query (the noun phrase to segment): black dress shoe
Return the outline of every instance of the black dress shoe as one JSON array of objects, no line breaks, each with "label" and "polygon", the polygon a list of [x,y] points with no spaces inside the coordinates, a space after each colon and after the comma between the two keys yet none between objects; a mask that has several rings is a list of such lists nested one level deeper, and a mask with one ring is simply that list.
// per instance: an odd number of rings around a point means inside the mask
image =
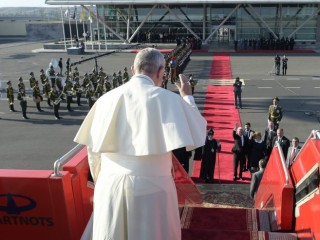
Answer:
[{"label": "black dress shoe", "polygon": [[233,177],[233,181],[236,181],[237,179],[237,177]]}]

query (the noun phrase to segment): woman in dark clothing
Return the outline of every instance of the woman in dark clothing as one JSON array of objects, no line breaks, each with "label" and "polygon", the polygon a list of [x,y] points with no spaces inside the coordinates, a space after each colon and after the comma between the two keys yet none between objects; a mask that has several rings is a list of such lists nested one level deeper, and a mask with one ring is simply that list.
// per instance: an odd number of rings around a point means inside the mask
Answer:
[{"label": "woman in dark clothing", "polygon": [[214,132],[213,129],[209,129],[208,134],[207,132],[207,137],[204,147],[203,145],[202,158],[200,173],[200,177],[205,180],[206,183],[212,183],[214,178],[214,173],[216,158],[216,152],[220,152],[221,148],[220,144],[217,140],[213,139]]},{"label": "woman in dark clothing", "polygon": [[259,160],[264,159],[266,155],[266,145],[264,140],[263,140],[260,132],[256,132],[253,134],[251,134],[249,145],[249,154],[250,168],[250,172],[253,173],[259,170]]}]

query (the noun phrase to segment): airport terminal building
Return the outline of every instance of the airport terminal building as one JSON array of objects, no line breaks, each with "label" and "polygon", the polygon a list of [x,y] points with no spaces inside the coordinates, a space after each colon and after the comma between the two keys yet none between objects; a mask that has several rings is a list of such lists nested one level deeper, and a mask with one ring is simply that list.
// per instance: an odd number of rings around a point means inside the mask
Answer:
[{"label": "airport terminal building", "polygon": [[320,46],[320,0],[221,0],[125,0],[45,0],[48,5],[82,5],[81,10],[77,10],[80,20],[85,21],[89,20],[100,40],[118,40],[128,43],[152,40],[167,41],[188,36],[201,40],[204,45],[219,42],[233,44],[235,40],[270,38],[277,40],[283,38],[293,38],[296,43],[308,46]]}]

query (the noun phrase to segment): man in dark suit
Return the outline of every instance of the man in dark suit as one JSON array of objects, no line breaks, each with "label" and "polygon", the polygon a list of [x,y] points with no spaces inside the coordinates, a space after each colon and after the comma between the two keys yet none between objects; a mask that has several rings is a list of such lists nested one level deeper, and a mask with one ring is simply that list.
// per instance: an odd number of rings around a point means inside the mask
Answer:
[{"label": "man in dark suit", "polygon": [[[247,137],[248,142],[250,142],[249,139],[250,141],[252,137],[255,132],[255,131],[251,129],[251,125],[250,122],[246,122],[244,127],[244,131],[243,135],[244,135],[246,139]],[[247,171],[251,168],[250,163],[251,162],[249,158],[249,153],[248,151],[245,155],[245,159],[243,167],[243,171]]]},{"label": "man in dark suit", "polygon": [[252,176],[252,178],[250,186],[250,196],[253,200],[254,199],[259,187],[261,181],[265,170],[266,165],[266,161],[263,159],[262,158],[259,162],[259,171],[254,173]]},{"label": "man in dark suit", "polygon": [[276,141],[278,141],[279,142],[283,152],[285,160],[287,157],[288,149],[290,146],[290,140],[284,136],[284,132],[283,128],[279,128],[278,130],[277,128],[277,137],[276,135],[273,139],[272,145],[274,146],[276,145]]},{"label": "man in dark suit", "polygon": [[292,140],[292,145],[293,146],[289,147],[288,152],[286,159],[286,165],[288,169],[292,164],[293,163],[295,158],[299,152],[301,148],[299,145],[299,139],[296,137],[295,136]]},{"label": "man in dark suit", "polygon": [[237,122],[233,131],[234,145],[232,149],[233,155],[233,159],[234,175],[233,179],[234,181],[238,179],[237,177],[238,165],[240,169],[239,172],[239,179],[242,180],[242,174],[243,170],[242,166],[244,165],[245,161],[245,155],[247,151],[248,141],[248,139],[243,135],[243,131],[242,127],[238,127],[238,126]]},{"label": "man in dark suit", "polygon": [[269,158],[272,151],[274,145],[273,144],[273,139],[276,135],[276,131],[274,129],[274,123],[272,121],[268,121],[268,127],[269,128],[265,129],[264,138],[263,138],[266,145],[266,160],[268,161]]}]

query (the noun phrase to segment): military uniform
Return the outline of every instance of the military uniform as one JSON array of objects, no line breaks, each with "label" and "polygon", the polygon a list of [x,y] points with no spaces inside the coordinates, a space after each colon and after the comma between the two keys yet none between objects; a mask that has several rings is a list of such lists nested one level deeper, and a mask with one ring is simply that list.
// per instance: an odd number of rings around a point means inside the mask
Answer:
[{"label": "military uniform", "polygon": [[94,91],[91,84],[88,84],[86,90],[85,96],[87,99],[87,101],[89,105],[89,109],[91,109],[95,102],[94,95]]},{"label": "military uniform", "polygon": [[50,68],[48,72],[50,79],[52,88],[53,87],[55,87],[55,79],[56,79],[55,75],[55,71],[53,67],[54,66],[50,66]]},{"label": "military uniform", "polygon": [[6,94],[7,92],[7,97],[9,104],[9,108],[11,112],[16,112],[16,110],[14,108],[14,91],[12,87],[11,81],[8,81],[7,83]]},{"label": "military uniform", "polygon": [[120,87],[123,83],[123,81],[121,71],[119,71],[118,74],[118,83]]},{"label": "military uniform", "polygon": [[40,76],[40,80],[43,85],[46,83],[47,76],[45,74],[43,69],[41,69],[40,72],[41,73]]},{"label": "military uniform", "polygon": [[285,75],[286,75],[287,71],[288,58],[285,56],[283,56],[282,61],[282,74]]},{"label": "military uniform", "polygon": [[18,88],[18,92],[24,92],[25,94],[25,83],[24,85],[23,80],[21,76],[19,79]]},{"label": "military uniform", "polygon": [[82,106],[81,104],[82,88],[79,82],[79,78],[77,78],[76,77],[75,82],[73,86],[73,89],[76,94],[77,102],[78,106]]},{"label": "military uniform", "polygon": [[49,97],[50,99],[53,103],[54,114],[56,119],[59,120],[57,119],[61,119],[63,118],[59,116],[59,112],[60,104],[61,100],[59,92],[55,89],[57,88],[52,88],[49,94]]},{"label": "military uniform", "polygon": [[35,86],[33,88],[33,99],[36,104],[36,106],[39,112],[43,112],[43,110],[41,108],[40,104],[43,99],[41,95],[40,89],[38,85],[38,81],[36,81]]},{"label": "military uniform", "polygon": [[99,81],[101,81],[101,84],[104,85],[104,80],[106,76],[106,73],[103,72],[103,68],[101,66],[98,74],[99,78]]},{"label": "military uniform", "polygon": [[35,80],[34,74],[32,71],[30,74],[31,77],[29,79],[30,84],[30,88],[33,88],[35,86],[36,78]]},{"label": "military uniform", "polygon": [[104,92],[103,85],[99,80],[99,82],[96,89],[94,94],[96,98],[100,98],[103,94]]},{"label": "military uniform", "polygon": [[46,78],[44,81],[43,89],[43,93],[47,99],[47,103],[49,107],[52,107],[51,101],[49,97],[49,94],[51,90],[51,86],[48,79]]},{"label": "military uniform", "polygon": [[274,129],[276,132],[277,128],[278,130],[279,124],[283,116],[282,107],[277,104],[279,101],[279,100],[276,96],[273,100],[274,102],[274,104],[269,106],[268,116],[268,120],[273,122],[274,124]]},{"label": "military uniform", "polygon": [[24,119],[29,119],[26,114],[27,110],[27,101],[25,99],[25,92],[24,88],[19,88],[19,92],[18,93],[17,98],[20,102],[21,110],[22,110],[22,114]]},{"label": "military uniform", "polygon": [[279,56],[280,55],[276,55],[275,60],[275,67],[276,75],[279,75],[280,74],[280,70],[281,60]]},{"label": "military uniform", "polygon": [[105,86],[106,92],[109,92],[110,91],[112,87],[110,81],[109,83],[109,79],[107,75],[105,78]]},{"label": "military uniform", "polygon": [[116,73],[115,74],[114,72],[112,81],[113,83],[113,89],[117,87],[118,85],[118,81]]},{"label": "military uniform", "polygon": [[129,75],[127,71],[127,68],[124,68],[123,78],[123,82],[125,83],[129,81]]},{"label": "military uniform", "polygon": [[69,112],[74,110],[71,109],[71,104],[73,100],[72,101],[73,95],[73,83],[70,81],[66,81],[66,84],[63,89],[63,93],[66,94],[67,98],[67,109]]}]

